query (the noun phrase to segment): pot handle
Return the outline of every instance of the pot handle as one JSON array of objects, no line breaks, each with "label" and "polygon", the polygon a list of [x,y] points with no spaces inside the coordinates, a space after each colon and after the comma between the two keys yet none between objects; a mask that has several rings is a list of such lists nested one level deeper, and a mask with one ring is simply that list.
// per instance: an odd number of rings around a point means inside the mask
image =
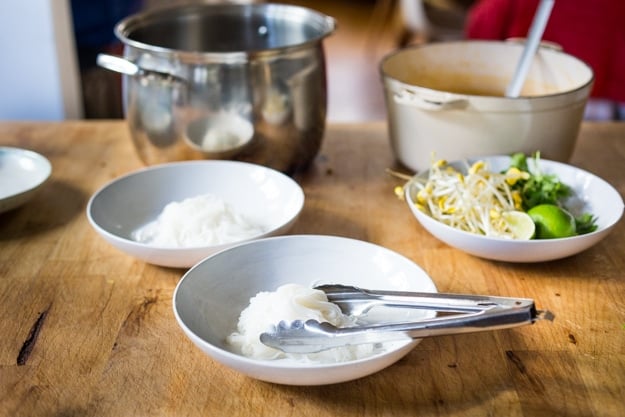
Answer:
[{"label": "pot handle", "polygon": [[432,111],[451,110],[458,110],[466,108],[469,104],[468,100],[453,97],[448,93],[437,94],[436,92],[429,95],[425,93],[417,92],[407,90],[403,90],[399,92],[396,92],[393,96],[394,101],[398,104],[416,107],[422,110]]},{"label": "pot handle", "polygon": [[102,53],[97,55],[97,63],[100,67],[129,76],[153,76],[159,78],[167,82],[186,82],[183,78],[170,73],[143,68],[123,57]]},{"label": "pot handle", "polygon": [[140,72],[140,68],[134,63],[124,58],[118,56],[101,53],[97,55],[97,61],[96,61],[99,66],[112,71],[131,76],[135,76]]}]

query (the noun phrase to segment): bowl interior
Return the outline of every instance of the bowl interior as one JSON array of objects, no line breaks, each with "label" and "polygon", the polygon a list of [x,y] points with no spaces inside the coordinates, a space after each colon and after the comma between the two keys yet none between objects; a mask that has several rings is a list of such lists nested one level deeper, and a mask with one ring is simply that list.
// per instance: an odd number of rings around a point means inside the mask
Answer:
[{"label": "bowl interior", "polygon": [[10,147],[0,147],[0,213],[16,208],[30,199],[49,178],[52,171],[52,167],[49,161],[43,156],[35,152],[23,149]]},{"label": "bowl interior", "polygon": [[167,204],[204,194],[212,194],[223,200],[250,222],[261,227],[264,232],[249,239],[284,233],[295,221],[304,205],[304,195],[300,186],[291,178],[275,170],[262,166],[242,162],[228,161],[188,161],[160,165],[141,170],[117,179],[104,186],[91,197],[87,209],[88,218],[95,229],[112,244],[133,256],[158,265],[178,267],[189,267],[215,251],[236,243],[179,248],[161,247],[138,242],[132,239],[132,232],[156,219]]},{"label": "bowl interior", "polygon": [[251,221],[264,226],[265,230],[271,230],[278,227],[290,219],[301,210],[304,197],[300,187],[290,178],[273,170],[256,165],[230,161],[199,161],[167,164],[139,171],[112,182],[95,194],[90,209],[90,214],[95,222],[103,229],[121,238],[130,239],[132,231],[156,218],[168,203],[208,193],[216,195],[231,205],[240,213]]},{"label": "bowl interior", "polygon": [[[234,352],[225,342],[226,337],[235,330],[241,311],[248,306],[250,298],[262,291],[273,291],[283,284],[292,283],[310,286],[326,283],[339,283],[373,289],[388,289],[412,291],[436,292],[436,287],[424,271],[407,258],[382,247],[365,242],[339,237],[307,235],[303,236],[286,236],[263,239],[239,245],[211,256],[192,268],[180,281],[174,295],[173,303],[177,319],[184,330],[205,352],[222,362],[254,377],[277,382],[299,383],[304,382],[324,383],[335,382],[323,378],[334,378],[329,374],[325,376],[318,374],[320,368],[347,367],[354,368],[334,377],[344,380],[360,376],[357,363],[384,360],[384,356],[393,355],[391,351],[356,361],[337,364],[304,364],[292,361],[265,361],[246,358]],[[395,350],[405,347],[406,343],[402,342]],[[419,317],[425,317],[425,313],[419,312]],[[285,375],[285,369],[293,372]]]}]

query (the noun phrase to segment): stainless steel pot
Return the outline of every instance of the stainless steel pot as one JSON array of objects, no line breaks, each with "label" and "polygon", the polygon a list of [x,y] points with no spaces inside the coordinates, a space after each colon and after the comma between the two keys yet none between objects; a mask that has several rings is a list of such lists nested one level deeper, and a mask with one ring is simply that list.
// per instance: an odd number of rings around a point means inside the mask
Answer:
[{"label": "stainless steel pot", "polygon": [[322,40],[334,31],[336,22],[332,18],[303,7],[274,4],[218,5],[193,4],[158,9],[134,15],[118,23],[114,31],[124,45],[124,58],[102,54],[97,59],[100,66],[123,73],[124,108],[134,144],[141,159],[147,164],[193,159],[234,159],[261,164],[288,173],[305,168],[319,151],[325,128],[327,101],[326,67]]}]

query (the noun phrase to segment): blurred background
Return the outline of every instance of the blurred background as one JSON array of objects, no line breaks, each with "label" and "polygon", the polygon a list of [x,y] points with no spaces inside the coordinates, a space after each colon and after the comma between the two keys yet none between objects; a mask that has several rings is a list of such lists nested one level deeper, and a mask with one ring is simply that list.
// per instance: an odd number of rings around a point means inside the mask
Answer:
[{"label": "blurred background", "polygon": [[[311,8],[335,18],[338,23],[338,30],[323,42],[327,53],[328,86],[328,121],[353,122],[371,120],[382,120],[386,117],[378,65],[384,55],[400,47],[416,43],[460,39],[464,38],[463,27],[467,11],[474,0],[285,0],[279,2]],[[86,62],[82,65],[83,89],[86,117],[98,118],[121,117],[120,97],[111,95],[110,82],[115,83],[118,76],[102,69],[91,67]],[[118,6],[117,14],[129,13],[136,9],[151,9],[189,0],[118,0],[124,7]],[[94,0],[73,0],[75,21],[80,12],[77,8],[93,9]],[[252,2],[254,0],[229,0],[234,3]],[[88,62],[94,63],[93,54],[87,53]],[[108,0],[112,5],[115,0]]]},{"label": "blurred background", "polygon": [[[0,103],[0,120],[26,119],[123,118],[119,75],[97,67],[94,59],[100,51],[122,53],[113,35],[113,27],[122,17],[144,10],[190,0],[28,0],[4,0],[0,6],[0,48],[8,64],[0,72],[4,85]],[[285,0],[280,2],[305,6],[334,17],[338,23],[338,30],[324,42],[327,60],[329,103],[327,119],[331,122],[354,122],[385,119],[385,111],[378,65],[383,56],[394,50],[411,44],[464,39],[467,35],[468,19],[472,11],[480,30],[473,31],[473,37],[504,39],[516,33],[525,33],[539,0]],[[599,92],[587,109],[586,118],[596,120],[625,119],[625,107],[617,103],[625,102],[625,84],[620,81],[625,71],[625,6],[624,0],[599,0],[585,3],[592,13],[577,5],[586,0],[568,0],[555,6],[554,13],[570,14],[566,32],[588,37],[589,43],[579,46],[593,51],[591,67],[602,74],[600,78],[612,77],[618,91],[610,94]],[[554,24],[545,34],[578,45],[579,41],[567,35],[558,37]],[[573,19],[583,19],[584,30],[579,30]],[[242,3],[255,0],[229,0]],[[28,16],[28,24],[24,24],[24,16]],[[474,10],[479,3],[480,10]]]},{"label": "blurred background", "polygon": [[[95,66],[95,57],[99,51],[122,53],[113,36],[113,25],[125,16],[135,12],[190,0],[28,0],[4,0],[0,6],[0,49],[13,67],[1,70],[0,76],[5,82],[5,95],[0,100],[0,120],[25,119],[122,118],[121,92],[119,88],[120,76],[112,72]],[[384,55],[401,46],[411,43],[425,41],[426,33],[420,30],[428,26],[428,40],[462,38],[462,27],[466,9],[472,1],[460,0],[398,0],[286,0],[278,2],[305,6],[334,17],[338,22],[338,30],[324,42],[326,51],[328,78],[328,120],[350,122],[385,119],[385,112],[378,63]],[[428,23],[422,9],[428,9]],[[21,24],[28,15],[28,25]],[[71,55],[75,47],[76,59]],[[55,81],[59,86],[50,87]]]},{"label": "blurred background", "polygon": [[325,43],[328,67],[328,86],[329,90],[328,119],[335,121],[353,121],[382,120],[386,117],[379,68],[380,61],[387,54],[399,48],[412,44],[448,40],[460,40],[464,38],[463,27],[467,11],[473,0],[324,0],[296,0],[284,2],[312,8],[335,18],[338,22],[338,28],[335,34],[327,39]]}]

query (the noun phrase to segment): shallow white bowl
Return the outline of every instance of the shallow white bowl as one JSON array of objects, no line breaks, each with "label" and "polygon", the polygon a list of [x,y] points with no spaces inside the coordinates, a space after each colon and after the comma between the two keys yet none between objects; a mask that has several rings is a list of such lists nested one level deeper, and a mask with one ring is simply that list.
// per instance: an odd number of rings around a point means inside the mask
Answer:
[{"label": "shallow white bowl", "polygon": [[320,284],[339,283],[371,289],[436,292],[434,283],[421,268],[407,258],[385,248],[366,242],[340,237],[309,235],[298,235],[269,238],[242,244],[213,255],[192,268],[180,280],[173,297],[173,306],[176,319],[186,335],[201,349],[217,362],[253,378],[276,383],[294,385],[316,385],[336,383],[359,378],[381,370],[395,362],[408,353],[419,342],[415,340],[393,342],[392,348],[368,358],[333,364],[300,363],[293,360],[258,360],[245,357],[232,351],[225,342],[226,337],[235,331],[240,313],[248,306],[250,298],[262,291],[274,291],[283,284],[294,283],[313,287]]},{"label": "shallow white bowl", "polygon": [[167,204],[203,194],[213,194],[222,199],[251,222],[262,226],[265,232],[246,240],[278,235],[286,232],[296,220],[304,205],[304,193],[300,186],[291,178],[275,170],[262,166],[248,163],[231,161],[186,161],[155,166],[143,169],[114,180],[103,187],[92,196],[87,207],[87,215],[91,224],[100,235],[115,247],[132,256],[153,264],[171,267],[190,267],[212,253],[241,242],[219,245],[181,248],[159,247],[132,240],[132,232],[157,218]]},{"label": "shallow white bowl", "polygon": [[33,151],[11,147],[0,147],[0,213],[8,211],[18,207],[30,200],[36,194],[49,178],[53,169],[47,158]]},{"label": "shallow white bowl", "polygon": [[[606,181],[584,170],[562,163],[546,160],[540,160],[540,170],[546,174],[554,174],[564,183],[571,187],[576,197],[571,210],[574,214],[589,212],[597,217],[598,229],[591,233],[572,237],[556,239],[517,240],[488,237],[470,233],[448,226],[434,219],[417,208],[414,202],[417,191],[415,185],[408,185],[405,190],[405,198],[410,209],[422,226],[435,237],[451,246],[476,256],[488,259],[511,262],[543,262],[568,257],[588,249],[606,237],[622,216],[624,207],[620,194]],[[486,161],[493,172],[505,170],[510,166],[510,156],[493,156],[492,157],[472,158],[468,160],[469,165],[478,160]],[[457,161],[449,164],[457,169],[465,171],[466,163]],[[417,176],[427,178],[429,172],[425,171]]]}]

